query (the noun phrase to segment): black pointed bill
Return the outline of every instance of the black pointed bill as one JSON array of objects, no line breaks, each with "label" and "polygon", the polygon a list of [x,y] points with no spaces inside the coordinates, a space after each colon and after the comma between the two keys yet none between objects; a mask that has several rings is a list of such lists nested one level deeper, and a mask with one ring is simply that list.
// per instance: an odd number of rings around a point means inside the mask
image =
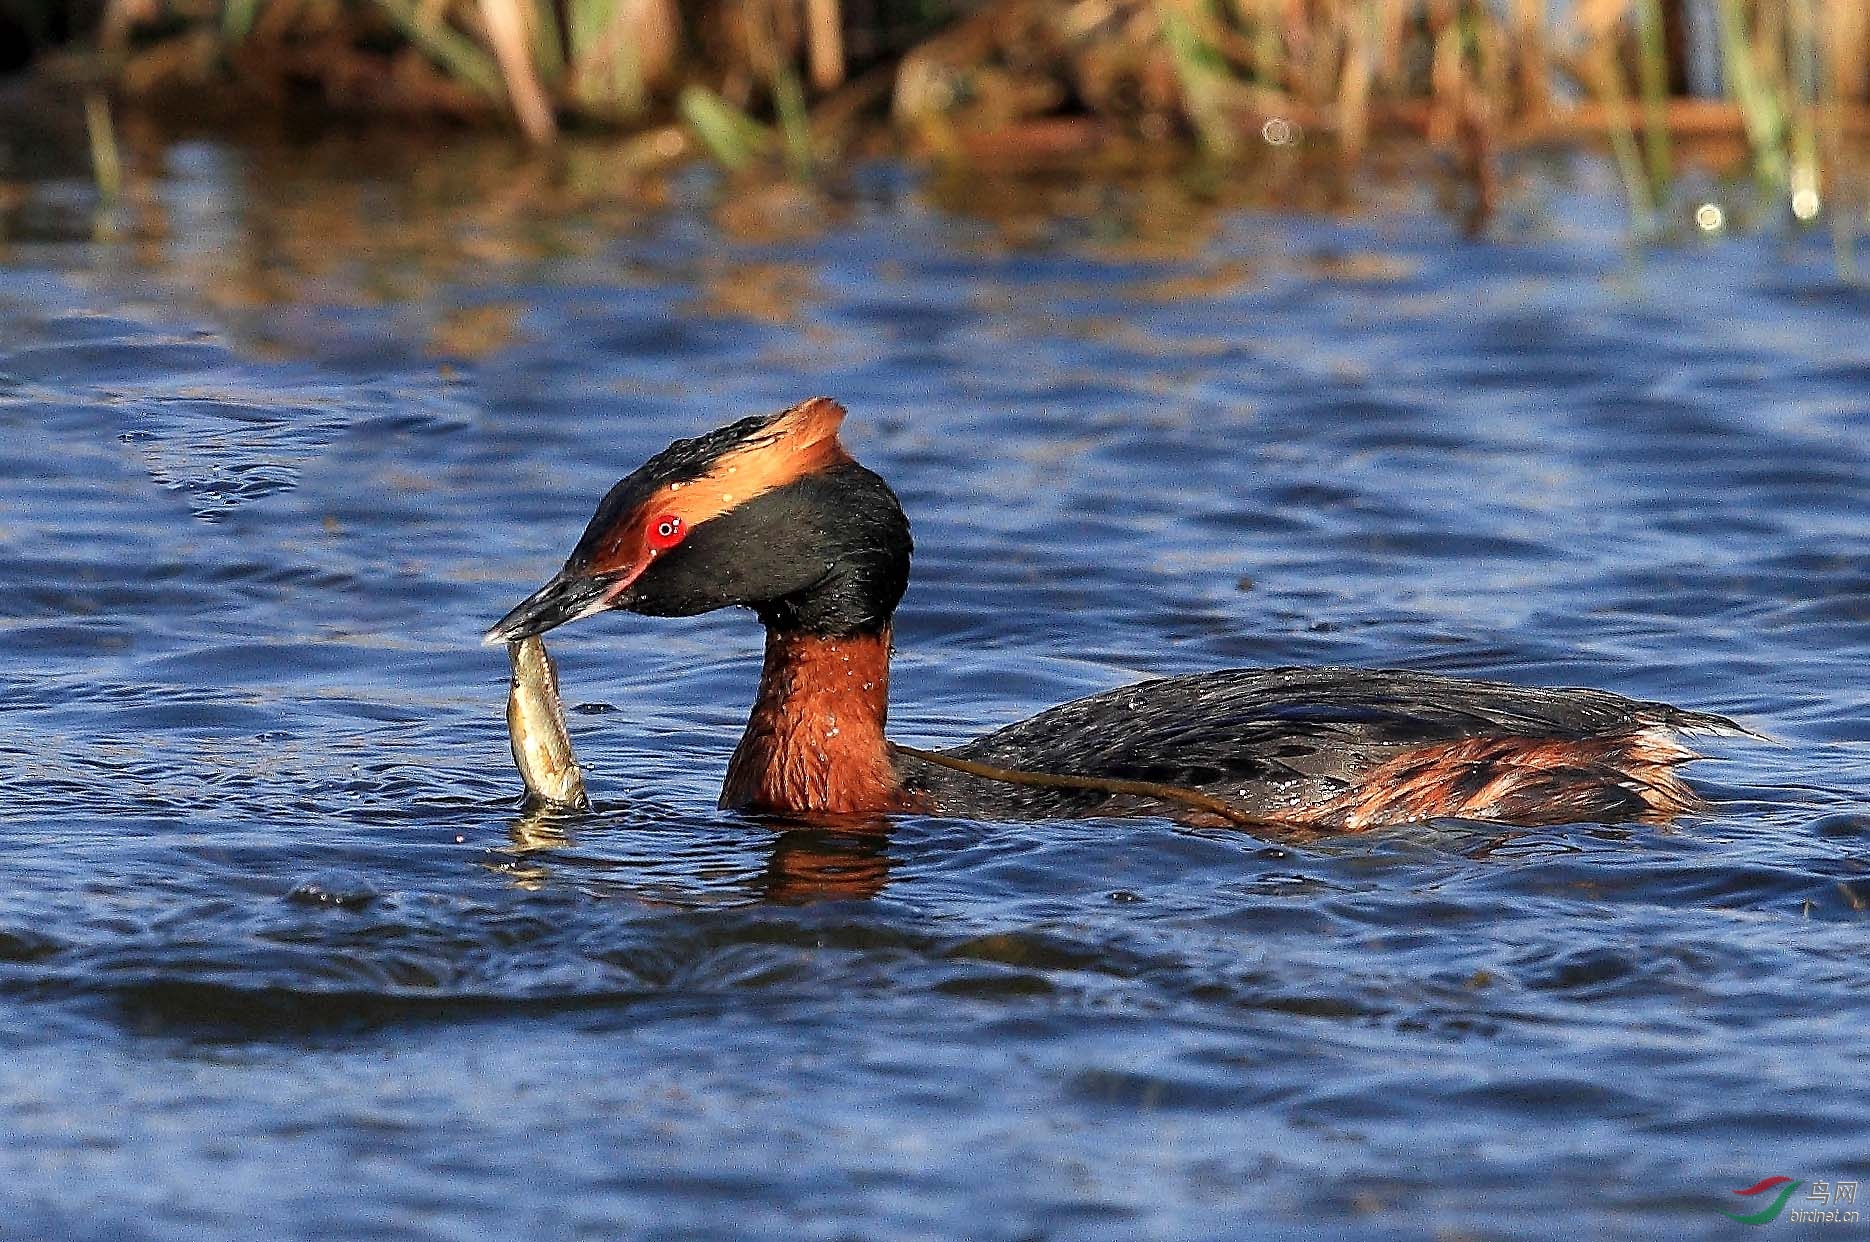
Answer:
[{"label": "black pointed bill", "polygon": [[611,597],[620,585],[626,585],[625,579],[618,575],[568,576],[561,572],[499,620],[483,637],[483,643],[512,642],[541,634],[556,627],[603,610],[611,605]]}]

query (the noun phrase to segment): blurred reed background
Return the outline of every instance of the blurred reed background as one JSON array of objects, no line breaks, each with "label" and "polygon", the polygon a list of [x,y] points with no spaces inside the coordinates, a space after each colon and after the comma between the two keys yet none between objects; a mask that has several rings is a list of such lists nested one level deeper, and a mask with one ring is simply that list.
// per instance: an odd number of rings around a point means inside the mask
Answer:
[{"label": "blurred reed background", "polygon": [[642,159],[674,159],[699,150],[731,168],[773,168],[803,179],[855,149],[904,149],[970,163],[1012,166],[1194,149],[1233,162],[1301,142],[1355,163],[1386,135],[1415,134],[1447,153],[1488,211],[1498,152],[1581,138],[1609,143],[1640,229],[1666,215],[1683,144],[1720,141],[1741,148],[1763,188],[1800,222],[1864,197],[1853,154],[1870,127],[1870,0],[877,0],[105,0],[95,22],[98,75],[122,98],[316,105],[337,111],[504,119],[538,144],[553,144],[567,127],[631,130]]}]

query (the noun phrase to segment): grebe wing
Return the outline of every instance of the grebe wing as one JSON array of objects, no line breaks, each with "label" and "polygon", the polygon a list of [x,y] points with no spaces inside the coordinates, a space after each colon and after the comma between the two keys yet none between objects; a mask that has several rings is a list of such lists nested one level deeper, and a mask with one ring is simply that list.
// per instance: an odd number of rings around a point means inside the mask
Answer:
[{"label": "grebe wing", "polygon": [[1591,689],[1550,689],[1400,670],[1316,667],[1226,670],[1140,682],[1062,704],[953,748],[952,755],[1001,767],[1150,781],[1186,786],[1251,801],[1323,798],[1375,765],[1409,748],[1484,736],[1574,740],[1631,734],[1644,729],[1745,733],[1729,720]]}]

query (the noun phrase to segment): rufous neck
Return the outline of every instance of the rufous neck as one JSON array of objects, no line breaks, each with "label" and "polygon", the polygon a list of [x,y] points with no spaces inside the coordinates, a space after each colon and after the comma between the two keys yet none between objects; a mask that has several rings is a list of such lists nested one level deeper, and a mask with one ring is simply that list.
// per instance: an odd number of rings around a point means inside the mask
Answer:
[{"label": "rufous neck", "polygon": [[746,729],[730,761],[721,799],[722,807],[760,812],[856,814],[905,809],[905,799],[894,770],[885,733],[891,632],[887,627],[878,632],[852,636],[827,636],[769,628],[760,685]]}]

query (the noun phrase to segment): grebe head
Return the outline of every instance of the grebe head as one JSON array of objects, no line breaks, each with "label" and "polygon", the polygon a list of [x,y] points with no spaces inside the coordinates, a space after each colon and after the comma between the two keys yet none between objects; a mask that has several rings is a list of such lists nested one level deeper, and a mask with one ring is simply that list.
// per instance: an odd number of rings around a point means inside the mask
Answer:
[{"label": "grebe head", "polygon": [[911,543],[907,519],[884,480],[852,460],[836,438],[845,410],[822,396],[773,415],[746,418],[696,438],[676,441],[609,490],[561,571],[488,630],[486,642],[514,641],[605,610],[623,610],[658,616],[688,616],[732,605],[752,606],[769,628],[829,635],[876,633],[886,627],[907,583]]}]

